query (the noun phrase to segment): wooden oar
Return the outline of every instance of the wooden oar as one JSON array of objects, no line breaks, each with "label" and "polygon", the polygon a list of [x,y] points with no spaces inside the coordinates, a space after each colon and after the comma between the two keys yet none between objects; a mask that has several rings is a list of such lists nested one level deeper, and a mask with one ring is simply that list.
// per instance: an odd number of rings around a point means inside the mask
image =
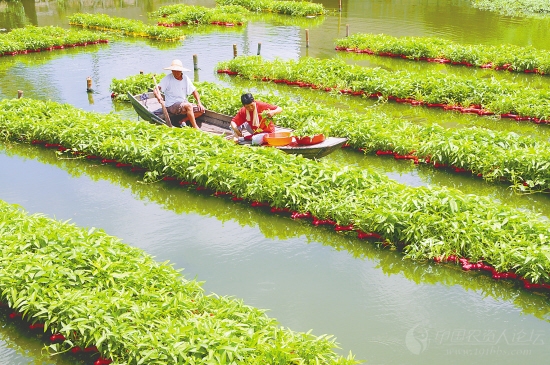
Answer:
[{"label": "wooden oar", "polygon": [[154,75],[152,76],[154,83],[154,93],[157,98],[158,98],[161,104],[166,123],[168,127],[173,127],[167,109],[166,109],[164,101],[160,101],[161,100],[162,96],[159,91],[157,82],[155,77]]}]

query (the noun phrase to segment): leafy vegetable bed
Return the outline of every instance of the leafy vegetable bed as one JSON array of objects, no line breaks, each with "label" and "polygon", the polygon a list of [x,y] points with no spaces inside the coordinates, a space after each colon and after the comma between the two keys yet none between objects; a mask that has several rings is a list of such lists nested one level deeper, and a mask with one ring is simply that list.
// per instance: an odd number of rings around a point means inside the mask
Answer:
[{"label": "leafy vegetable bed", "polygon": [[532,47],[521,47],[508,44],[496,46],[484,45],[464,45],[440,38],[424,37],[397,37],[381,34],[368,34],[360,33],[344,38],[336,40],[336,50],[415,60],[420,60],[430,62],[449,63],[455,65],[475,66],[487,69],[502,70],[530,73],[546,74],[550,72],[550,52],[545,50],[539,50]]},{"label": "leafy vegetable bed", "polygon": [[[550,143],[520,136],[514,133],[498,132],[480,128],[446,129],[436,124],[427,127],[404,120],[390,117],[380,112],[369,110],[364,114],[327,107],[306,99],[298,101],[289,98],[272,95],[257,95],[258,99],[277,104],[284,108],[285,112],[276,116],[275,120],[277,124],[295,129],[296,135],[314,135],[320,133],[327,135],[347,137],[349,145],[369,153],[428,164],[437,168],[446,168],[457,173],[468,173],[483,178],[487,181],[511,181],[515,190],[532,192],[550,189]],[[199,86],[203,102],[211,110],[228,115],[235,115],[241,106],[239,96],[244,92],[222,87],[212,83],[202,82]],[[126,101],[125,89],[135,95],[144,92],[153,87],[151,74],[132,76],[122,80],[113,79],[111,86],[114,95],[120,95],[119,99]]]},{"label": "leafy vegetable bed", "polygon": [[370,170],[311,161],[270,148],[245,148],[227,140],[188,128],[172,129],[120,120],[118,116],[84,112],[67,105],[23,99],[0,102],[0,135],[5,139],[47,142],[49,146],[72,149],[93,158],[100,155],[105,163],[114,162],[149,169],[148,178],[166,177],[180,180],[182,185],[197,184],[197,189],[215,191],[217,195],[232,195],[235,200],[246,199],[257,205],[270,205],[274,212],[291,213],[294,218],[311,218],[314,225],[334,225],[335,231],[350,231],[362,238],[373,238],[403,249],[407,258],[419,260],[431,259],[455,261],[462,259],[464,269],[490,269],[498,279],[515,278],[523,280],[526,287],[547,289],[550,276],[550,224],[534,214],[516,210],[497,204],[486,198],[463,194],[455,190],[435,187],[406,187]]},{"label": "leafy vegetable bed", "polygon": [[77,31],[64,29],[59,27],[48,26],[44,27],[27,26],[23,28],[18,28],[4,34],[0,34],[0,56],[32,53],[33,52],[50,51],[56,49],[62,49],[68,47],[83,46],[101,43],[108,43],[108,39],[101,33],[82,30]]},{"label": "leafy vegetable bed", "polygon": [[111,82],[110,89],[112,91],[111,96],[114,100],[119,101],[130,102],[126,93],[129,92],[134,95],[146,92],[150,89],[152,90],[154,86],[153,79],[152,77],[155,76],[157,80],[161,80],[165,75],[164,73],[156,74],[150,73],[145,74],[139,74],[122,79],[113,78]]},{"label": "leafy vegetable bed", "polygon": [[158,25],[169,27],[187,25],[191,25],[208,24],[226,26],[242,25],[247,21],[246,16],[249,12],[245,7],[233,5],[229,6],[221,6],[214,8],[208,8],[200,6],[193,6],[182,4],[175,4],[173,5],[161,6],[158,10],[149,14],[152,17],[158,17]]},{"label": "leafy vegetable bed", "polygon": [[314,3],[309,1],[289,0],[216,0],[216,5],[238,5],[248,9],[248,10],[256,12],[271,12],[294,16],[311,16],[325,14],[327,11],[322,4]]},{"label": "leafy vegetable bed", "polygon": [[182,30],[163,27],[148,25],[140,21],[117,17],[111,17],[105,14],[98,14],[76,13],[68,17],[69,23],[73,25],[102,30],[116,31],[128,36],[139,37],[143,37],[166,41],[175,41],[184,39],[185,36]]},{"label": "leafy vegetable bed", "polygon": [[495,11],[507,16],[517,16],[524,17],[526,16],[542,18],[547,18],[550,13],[550,5],[547,1],[541,0],[517,0],[513,1],[505,0],[471,0],[472,6],[484,10]]},{"label": "leafy vegetable bed", "polygon": [[16,207],[0,201],[0,233],[2,237],[0,260],[0,300],[15,310],[11,317],[23,316],[33,327],[54,333],[50,339],[56,343],[49,347],[56,352],[70,349],[75,353],[81,349],[86,352],[99,351],[102,355],[95,364],[147,364],[223,364],[252,363],[287,364],[296,361],[306,364],[355,364],[351,356],[346,360],[334,353],[335,343],[326,336],[316,337],[308,333],[299,333],[280,327],[262,311],[243,304],[241,300],[213,295],[205,296],[199,282],[186,280],[168,263],[157,263],[141,250],[127,245],[101,231],[81,229],[69,224],[52,220],[39,215],[27,215]]},{"label": "leafy vegetable bed", "polygon": [[383,97],[397,102],[441,108],[480,115],[489,115],[498,114],[503,118],[512,118],[519,121],[531,121],[535,123],[549,123],[550,115],[550,89],[534,89],[510,82],[481,79],[474,77],[462,77],[434,72],[424,74],[401,71],[389,71],[378,68],[368,68],[346,64],[343,60],[333,59],[322,60],[308,57],[302,58],[297,61],[292,60],[286,61],[281,60],[267,61],[258,56],[240,56],[231,60],[218,63],[218,73],[237,74],[244,78],[309,87],[326,91],[336,91],[345,94],[379,98]]}]

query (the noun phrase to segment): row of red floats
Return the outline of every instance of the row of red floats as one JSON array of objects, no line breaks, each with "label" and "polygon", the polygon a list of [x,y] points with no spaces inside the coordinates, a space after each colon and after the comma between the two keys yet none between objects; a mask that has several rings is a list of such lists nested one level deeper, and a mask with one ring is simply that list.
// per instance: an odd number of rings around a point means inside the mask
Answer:
[{"label": "row of red floats", "polygon": [[[170,23],[158,22],[157,25],[159,26],[166,27],[170,28],[175,27],[187,25],[195,25],[199,24],[199,21],[187,22],[188,21],[183,21],[181,22],[176,22]],[[211,21],[210,24],[213,25],[217,25],[221,26],[232,27],[236,25],[238,26],[242,26],[244,24],[241,22],[234,23],[230,22],[216,21]]]},{"label": "row of red floats", "polygon": [[[272,207],[269,203],[256,201],[253,201],[249,204],[253,207],[261,207],[270,208],[271,213],[278,214],[290,214],[290,219],[311,219],[314,226],[333,226],[336,232],[356,231],[358,239],[368,239],[383,240],[383,236],[375,232],[365,232],[356,228],[353,224],[345,225],[339,225],[334,220],[328,219],[320,219],[314,216],[309,212],[300,212],[285,208]],[[517,279],[523,282],[525,289],[550,289],[550,284],[542,283],[543,284],[534,283],[511,272],[501,273],[489,265],[483,263],[482,261],[474,263],[465,258],[459,258],[456,256],[452,255],[447,257],[434,257],[434,261],[439,263],[448,262],[459,262],[465,271],[474,270],[483,270],[491,272],[494,279]],[[86,155],[87,159],[101,160],[102,164],[115,164],[116,167],[131,167],[131,171],[136,172],[140,172],[147,171],[147,169],[119,162],[115,159],[107,159],[92,155]],[[378,150],[375,155],[392,155],[397,159],[406,159],[413,160],[415,164],[419,164],[419,157],[411,154],[407,155],[401,155],[390,150]],[[182,181],[175,177],[171,176],[166,176],[161,180],[166,181],[179,181],[179,185],[184,186],[196,186],[195,191],[211,191],[206,187],[198,185],[196,182]],[[218,197],[229,196],[235,202],[246,200],[229,192],[215,191],[212,196]],[[66,148],[58,144],[50,144],[43,141],[33,140],[31,144],[41,144],[48,148],[56,148],[60,151],[66,151]],[[449,168],[447,164],[433,163],[429,156],[425,160],[426,163],[433,164],[435,168]],[[472,171],[460,167],[450,166],[458,173],[467,173]],[[76,347],[70,350],[77,353],[81,349]],[[106,365],[111,362],[97,363],[93,365]],[[84,153],[72,152],[78,155]],[[478,177],[482,177],[482,174],[477,174]]]},{"label": "row of red floats", "polygon": [[543,289],[550,290],[550,284],[546,283],[533,283],[529,280],[525,278],[520,276],[513,272],[500,272],[493,267],[487,264],[482,261],[475,262],[471,262],[465,258],[460,258],[455,255],[446,256],[438,256],[433,258],[436,263],[443,263],[448,262],[457,263],[461,266],[463,270],[468,271],[475,270],[486,271],[491,273],[493,279],[497,280],[504,279],[515,279],[521,281],[526,289]]},{"label": "row of red floats", "polygon": [[[396,159],[409,160],[413,160],[416,165],[420,164],[420,159],[417,155],[412,155],[417,151],[413,151],[406,155],[401,155],[398,153],[391,150],[378,150],[374,153],[378,156],[383,156],[388,155],[392,156]],[[456,173],[466,173],[475,174],[472,170],[452,165],[450,166],[446,164],[431,161],[431,157],[427,156],[424,160],[424,163],[433,165],[437,169],[447,169],[449,168]],[[478,172],[475,176],[482,178],[483,174]],[[509,180],[503,177],[501,177],[500,181],[504,182]],[[530,186],[526,181],[522,181],[524,186]],[[352,147],[347,144],[343,146],[343,148]],[[364,151],[364,148],[358,148],[359,151]]]},{"label": "row of red floats", "polygon": [[[445,64],[459,65],[463,65],[469,67],[475,66],[473,64],[466,61],[453,61],[449,59],[443,58],[415,57],[408,56],[403,54],[397,54],[390,52],[376,52],[372,50],[368,49],[364,49],[341,47],[337,46],[334,50],[341,51],[369,54],[370,55],[375,55],[383,57],[401,58],[410,60],[431,62]],[[478,66],[484,69],[505,70],[511,72],[516,71],[511,64],[504,64],[500,66],[496,66],[491,62]],[[544,75],[545,73],[537,68],[532,69],[526,69],[522,71],[525,73],[535,73],[539,74]]]},{"label": "row of red floats", "polygon": [[[476,114],[480,116],[488,116],[495,115],[495,113],[482,108],[482,106],[478,104],[474,104],[466,107],[441,103],[428,103],[423,101],[410,98],[401,98],[391,95],[390,94],[387,98],[398,103],[407,103],[416,106],[424,106],[432,108],[441,108],[448,111],[457,111],[466,114]],[[297,81],[292,81],[284,79],[272,79],[264,76],[261,80],[265,82],[271,81],[277,84],[285,84],[289,86],[297,86],[305,88],[320,89],[326,91],[326,92],[337,91],[343,94],[358,96],[363,96],[376,99],[383,97],[383,94],[379,92],[373,93],[368,93],[364,91],[359,91],[348,89],[339,89],[336,87],[326,87],[322,88],[313,84]],[[517,121],[530,121],[539,124],[550,124],[550,120],[542,119],[535,117],[521,116],[517,114],[509,113],[505,113],[498,115],[502,118],[506,118],[513,119]],[[223,73],[234,76],[240,73],[226,69],[218,69],[217,73]]]},{"label": "row of red floats", "polygon": [[[309,212],[300,212],[291,210],[288,208],[283,208],[273,207],[268,203],[264,202],[252,201],[251,204],[252,207],[265,207],[270,208],[271,213],[278,214],[283,214],[285,213],[290,214],[290,219],[311,219],[314,226],[323,226],[321,225],[333,226],[336,232],[353,231],[357,232],[357,238],[362,239],[374,239],[383,240],[382,236],[374,232],[365,232],[359,229],[355,228],[353,224],[347,225],[339,225],[334,220],[328,219],[320,219]],[[226,192],[215,192],[213,196],[223,196],[227,195],[232,196],[232,201],[243,201],[243,198],[235,197],[232,193]]]},{"label": "row of red floats", "polygon": [[[70,349],[71,354],[86,353],[94,354],[99,352],[96,346],[91,346],[83,348],[76,346]],[[60,343],[65,341],[66,337],[60,333],[54,333],[49,336],[49,340],[53,343]],[[111,359],[100,357],[94,362],[94,365],[108,365],[113,362]],[[45,325],[42,323],[33,323],[28,325],[29,330],[35,330],[44,329]],[[13,311],[7,316],[13,320],[18,319],[22,319],[22,313]],[[0,308],[10,308],[6,303],[0,302]]]},{"label": "row of red floats", "polygon": [[19,54],[37,53],[37,52],[57,50],[59,49],[70,48],[80,46],[84,46],[102,43],[106,43],[110,42],[106,39],[102,39],[97,41],[87,42],[82,42],[71,44],[59,45],[41,48],[36,49],[32,49],[20,50],[8,52],[0,53],[0,56],[13,56]]}]

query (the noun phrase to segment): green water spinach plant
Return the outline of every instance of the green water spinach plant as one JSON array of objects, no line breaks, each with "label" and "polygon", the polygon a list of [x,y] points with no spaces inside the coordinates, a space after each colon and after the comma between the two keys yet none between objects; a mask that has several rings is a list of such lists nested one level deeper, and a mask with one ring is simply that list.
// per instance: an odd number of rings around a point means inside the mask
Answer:
[{"label": "green water spinach plant", "polygon": [[104,43],[108,43],[108,36],[98,32],[93,32],[86,30],[73,30],[50,26],[43,27],[29,26],[15,29],[7,33],[0,34],[0,55],[6,55],[25,54],[31,52],[37,52],[56,49],[78,45]]},{"label": "green water spinach plant", "polygon": [[523,47],[509,44],[493,46],[489,45],[474,45],[462,44],[435,37],[394,37],[389,35],[377,34],[358,33],[348,37],[335,40],[336,50],[344,50],[350,52],[363,53],[415,60],[481,67],[487,69],[502,70],[543,74],[550,72],[550,52],[543,50],[538,50],[532,47]]},{"label": "green water spinach plant", "polygon": [[38,214],[27,215],[17,207],[0,201],[0,231],[3,237],[0,258],[0,300],[19,312],[26,321],[44,324],[44,330],[54,333],[62,342],[49,345],[48,350],[55,353],[64,352],[75,345],[81,348],[97,348],[103,358],[112,360],[113,364],[220,363],[266,363],[283,364],[295,361],[306,364],[357,364],[352,355],[344,358],[334,353],[335,343],[329,336],[316,337],[308,333],[295,332],[281,327],[261,310],[245,305],[241,300],[205,294],[199,282],[186,280],[168,263],[158,263],[139,249],[128,246],[102,231],[93,229],[85,230],[64,222],[55,221]]},{"label": "green water spinach plant", "polygon": [[[453,110],[481,115],[497,114],[503,117],[519,120],[530,120],[536,123],[546,123],[550,118],[550,90],[529,88],[513,82],[493,79],[488,80],[469,77],[442,74],[438,72],[423,74],[403,71],[391,72],[378,68],[368,68],[347,64],[342,60],[335,59],[323,60],[307,57],[296,60],[285,61],[278,59],[269,62],[258,56],[240,56],[231,60],[218,63],[218,72],[236,73],[245,78],[281,83],[296,82],[315,88],[327,91],[338,91],[345,94],[349,94],[356,90],[362,92],[357,94],[375,97],[382,97],[399,102],[432,107],[443,107],[447,110]],[[309,72],[297,73],[307,68]],[[524,113],[519,115],[519,109]],[[533,104],[534,99],[537,103]]]},{"label": "green water spinach plant", "polygon": [[182,4],[175,4],[161,7],[156,11],[149,13],[149,17],[157,17],[157,25],[170,26],[195,25],[204,24],[223,25],[227,26],[242,25],[247,21],[247,14],[250,12],[244,7],[235,5],[221,6],[214,8],[208,8],[200,6],[193,6]]},{"label": "green water spinach plant", "polygon": [[309,29],[312,29],[319,26],[325,21],[326,17],[324,16],[307,17],[303,17],[287,16],[276,13],[269,13],[263,12],[261,13],[252,13],[246,17],[249,22],[262,22],[271,24],[279,26],[291,26]]},{"label": "green water spinach plant", "polygon": [[114,101],[119,101],[128,102],[129,100],[127,94],[129,92],[134,95],[146,92],[149,90],[154,88],[153,75],[157,80],[161,80],[166,75],[163,73],[157,74],[151,73],[141,74],[128,77],[124,79],[119,79],[113,78],[109,88],[112,92],[111,97]]},{"label": "green water spinach plant", "polygon": [[114,17],[104,14],[75,13],[68,17],[70,25],[79,26],[106,31],[114,31],[127,36],[152,38],[157,40],[170,41],[184,40],[185,36],[182,30],[149,25],[139,21],[118,17]]},{"label": "green water spinach plant", "polygon": [[307,1],[285,0],[216,0],[216,5],[238,5],[244,7],[253,12],[273,12],[293,16],[313,16],[327,13],[327,11],[322,4],[315,3]]},{"label": "green water spinach plant", "polygon": [[[64,146],[71,149],[78,145],[89,146],[83,153],[112,158],[149,169],[154,178],[167,174],[183,181],[192,181],[211,190],[223,189],[238,197],[296,211],[308,212],[315,218],[313,222],[330,219],[338,226],[350,227],[357,232],[375,232],[387,244],[402,248],[408,258],[420,260],[443,256],[467,258],[473,262],[480,260],[501,272],[512,271],[527,282],[525,286],[549,281],[550,263],[548,252],[550,233],[550,226],[537,215],[508,208],[485,198],[464,194],[451,189],[431,187],[405,187],[371,170],[312,161],[271,148],[244,148],[224,139],[189,129],[172,129],[141,123],[122,122],[117,116],[83,112],[67,105],[23,99],[0,101],[0,128],[3,138],[20,140],[31,134],[37,138],[49,138],[48,126],[54,131],[62,125],[66,139],[75,145]],[[30,119],[36,119],[46,107],[51,114],[38,125],[26,123]]]},{"label": "green water spinach plant", "polygon": [[484,10],[494,11],[507,16],[528,17],[547,18],[550,13],[550,6],[546,1],[532,0],[520,0],[512,2],[504,0],[472,0],[471,2],[474,7]]}]

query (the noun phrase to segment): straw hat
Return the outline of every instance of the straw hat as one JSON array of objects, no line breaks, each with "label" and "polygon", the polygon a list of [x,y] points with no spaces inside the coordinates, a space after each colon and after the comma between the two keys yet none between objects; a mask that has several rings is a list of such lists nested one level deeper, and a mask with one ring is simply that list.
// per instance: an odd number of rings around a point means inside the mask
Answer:
[{"label": "straw hat", "polygon": [[173,60],[170,66],[163,69],[169,70],[180,71],[184,72],[189,71],[191,70],[184,68],[181,61],[177,59],[176,59],[174,60]]}]

